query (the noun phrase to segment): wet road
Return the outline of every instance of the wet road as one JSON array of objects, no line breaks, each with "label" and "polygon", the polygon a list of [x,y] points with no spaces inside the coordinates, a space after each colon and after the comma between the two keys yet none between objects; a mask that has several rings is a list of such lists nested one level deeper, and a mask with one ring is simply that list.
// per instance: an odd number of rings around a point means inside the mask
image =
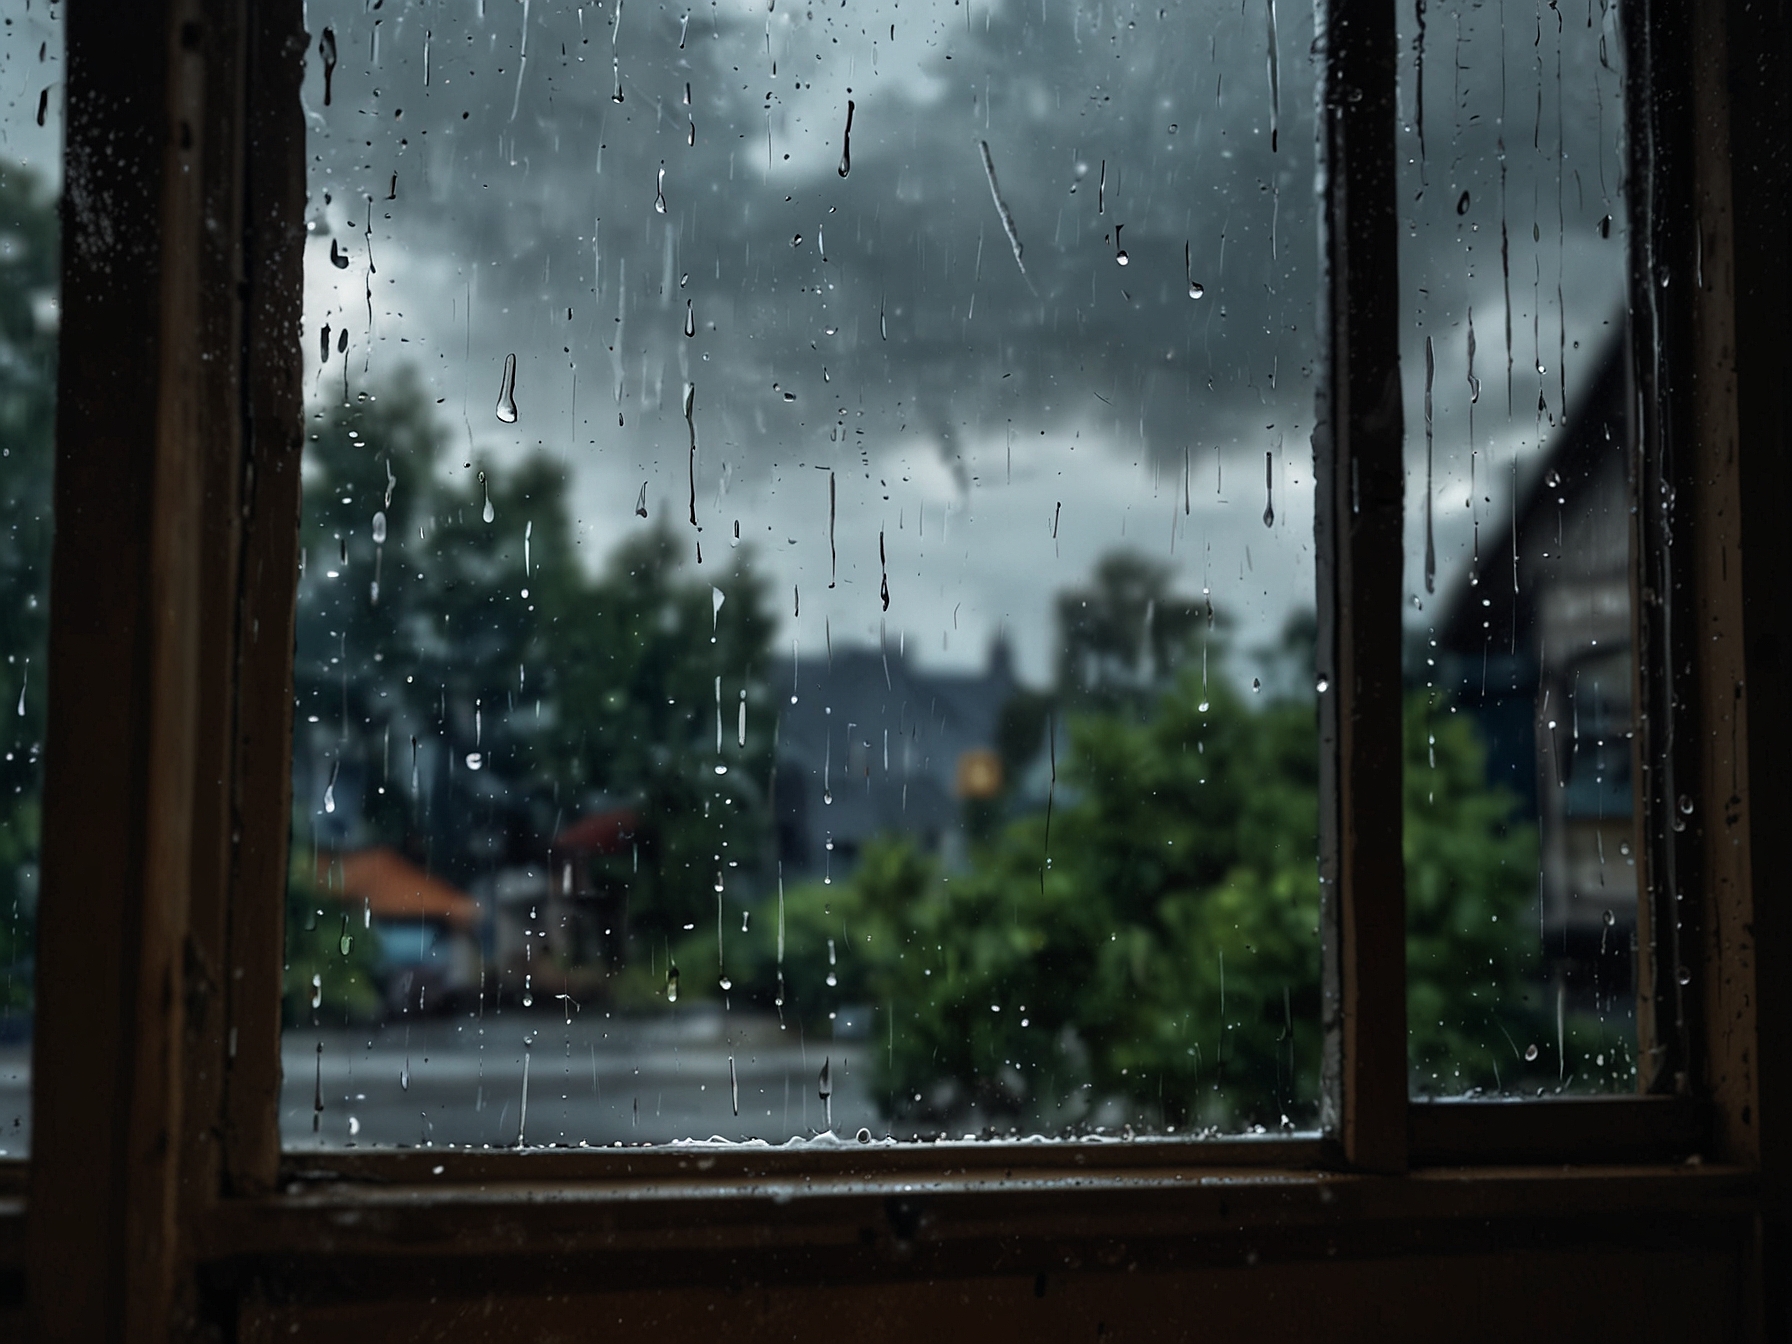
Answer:
[{"label": "wet road", "polygon": [[[832,1127],[836,1132],[883,1131],[869,1095],[868,1041],[812,1041],[770,1019],[699,1009],[645,1019],[586,1019],[538,1013],[386,1024],[375,1032],[296,1029],[283,1042],[282,1135],[288,1147],[433,1143],[484,1146],[638,1143],[714,1137],[779,1141]],[[830,1097],[823,1102],[819,1074],[829,1064]]]},{"label": "wet road", "polygon": [[[869,1041],[815,1040],[769,1019],[697,1007],[687,1012],[628,1019],[508,1011],[496,1016],[392,1022],[367,1030],[295,1028],[283,1040],[282,1137],[289,1148],[389,1145],[601,1145],[710,1138],[783,1140],[824,1131],[831,1113],[833,1131],[851,1136],[862,1126],[884,1135],[870,1092]],[[0,1157],[29,1151],[29,1051],[20,1046],[0,1049]],[[829,1063],[830,1098],[820,1098],[819,1073]]]}]

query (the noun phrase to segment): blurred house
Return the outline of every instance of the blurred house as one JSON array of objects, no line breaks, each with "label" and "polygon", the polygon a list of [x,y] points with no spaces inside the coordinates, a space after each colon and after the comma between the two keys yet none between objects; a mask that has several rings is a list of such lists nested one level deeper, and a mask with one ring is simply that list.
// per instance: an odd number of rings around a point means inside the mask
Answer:
[{"label": "blurred house", "polygon": [[620,965],[628,942],[628,890],[599,879],[596,860],[629,853],[635,842],[638,815],[632,807],[598,807],[555,834],[546,897],[549,948],[566,966]]},{"label": "blurred house", "polygon": [[924,671],[898,650],[850,649],[796,662],[791,702],[781,706],[773,797],[778,856],[787,878],[849,873],[865,843],[881,834],[907,834],[951,867],[963,862],[967,848],[965,803],[995,798],[1005,788],[999,734],[1003,711],[1017,688],[1009,645],[998,636],[982,669],[972,672]]},{"label": "blurred house", "polygon": [[1479,723],[1487,743],[1489,780],[1520,798],[1520,814],[1537,819],[1541,846],[1540,917],[1545,954],[1574,982],[1573,966],[1601,963],[1600,989],[1618,989],[1614,974],[1628,976],[1638,903],[1637,830],[1633,768],[1634,679],[1632,620],[1635,581],[1629,407],[1621,343],[1615,341],[1580,401],[1528,479],[1520,477],[1509,515],[1482,529],[1480,559],[1451,596],[1437,630],[1437,679]]},{"label": "blurred house", "polygon": [[318,891],[342,901],[350,928],[358,924],[375,936],[379,953],[375,971],[383,997],[391,1010],[447,1010],[477,991],[480,982],[481,950],[477,934],[482,914],[478,901],[416,866],[394,849],[382,846],[319,857]]}]

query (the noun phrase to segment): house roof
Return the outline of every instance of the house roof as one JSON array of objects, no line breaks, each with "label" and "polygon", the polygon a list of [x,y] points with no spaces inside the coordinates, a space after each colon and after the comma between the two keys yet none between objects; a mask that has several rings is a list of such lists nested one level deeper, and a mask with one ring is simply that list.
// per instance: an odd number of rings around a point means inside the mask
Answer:
[{"label": "house roof", "polygon": [[479,904],[471,897],[422,870],[390,847],[381,846],[319,858],[318,889],[346,902],[364,901],[372,916],[384,919],[421,918],[442,920],[463,929],[477,922]]},{"label": "house roof", "polygon": [[1474,568],[1463,570],[1440,609],[1438,642],[1446,650],[1479,654],[1486,644],[1485,631],[1531,627],[1538,584],[1533,579],[1514,591],[1514,542],[1522,563],[1535,563],[1539,552],[1553,550],[1540,539],[1558,535],[1559,509],[1579,510],[1593,505],[1603,472],[1620,460],[1614,450],[1630,440],[1630,395],[1624,328],[1621,320],[1594,365],[1594,373],[1578,396],[1572,420],[1555,430],[1541,455],[1531,465],[1525,480],[1504,505],[1504,516],[1490,521],[1480,534],[1489,544],[1480,550]]},{"label": "house roof", "polygon": [[629,808],[614,808],[590,814],[574,822],[555,837],[554,848],[564,851],[609,854],[622,852],[633,835],[638,821],[635,811]]}]

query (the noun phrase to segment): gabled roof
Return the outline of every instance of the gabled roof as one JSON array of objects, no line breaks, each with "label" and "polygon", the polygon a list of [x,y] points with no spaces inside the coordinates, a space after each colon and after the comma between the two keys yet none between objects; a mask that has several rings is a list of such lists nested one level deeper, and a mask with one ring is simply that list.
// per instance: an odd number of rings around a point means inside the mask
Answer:
[{"label": "gabled roof", "polygon": [[478,921],[479,904],[471,897],[419,868],[390,847],[380,846],[353,852],[318,857],[317,890],[347,903],[363,902],[374,917],[385,919],[420,918],[442,920],[462,929]]},{"label": "gabled roof", "polygon": [[1537,583],[1533,580],[1514,593],[1514,539],[1522,562],[1529,563],[1543,546],[1539,539],[1554,532],[1559,509],[1583,508],[1601,485],[1601,472],[1611,468],[1631,438],[1631,392],[1624,323],[1619,321],[1598,357],[1593,374],[1578,396],[1572,420],[1557,429],[1512,498],[1505,502],[1504,517],[1489,522],[1480,535],[1487,542],[1474,569],[1463,570],[1441,609],[1438,640],[1445,650],[1459,652],[1482,649],[1485,629],[1506,630],[1530,627]]},{"label": "gabled roof", "polygon": [[631,808],[613,808],[590,814],[574,822],[554,837],[554,848],[561,851],[607,854],[622,853],[638,825],[637,813]]}]

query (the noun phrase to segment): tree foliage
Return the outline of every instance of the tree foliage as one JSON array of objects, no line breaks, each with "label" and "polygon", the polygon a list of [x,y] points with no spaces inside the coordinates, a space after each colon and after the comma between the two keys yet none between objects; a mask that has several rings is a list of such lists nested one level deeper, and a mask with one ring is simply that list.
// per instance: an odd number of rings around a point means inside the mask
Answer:
[{"label": "tree foliage", "polygon": [[[770,716],[750,713],[746,746],[739,744],[738,705],[761,706],[771,622],[746,547],[694,574],[668,528],[644,523],[597,569],[582,552],[561,464],[539,455],[507,466],[450,453],[448,436],[414,378],[314,411],[305,464],[303,555],[295,679],[298,700],[295,851],[316,857],[334,846],[390,843],[423,867],[465,888],[505,866],[541,866],[561,828],[588,810],[627,809],[637,817],[624,851],[596,860],[597,880],[627,895],[633,931],[654,940],[680,930],[711,904],[718,875],[755,877],[767,817],[760,782],[769,775]],[[318,870],[296,864],[300,882]]]},{"label": "tree foliage", "polygon": [[[994,1124],[1076,1123],[1100,1112],[1066,1098],[1118,1099],[1118,1115],[1151,1125],[1234,1127],[1315,1122],[1320,1052],[1316,722],[1312,697],[1245,696],[1189,665],[1141,716],[1123,704],[1073,715],[1050,810],[1020,812],[978,848],[966,871],[946,872],[909,840],[892,837],[869,849],[849,881],[787,892],[782,966],[775,962],[775,928],[731,938],[724,966],[737,997],[776,999],[812,1033],[827,1030],[833,1013],[870,1010],[876,1023],[862,1049],[876,1064],[883,1101],[894,1114],[945,1127],[973,1115]],[[1490,1020],[1517,1043],[1538,1031],[1538,1005],[1517,924],[1532,905],[1537,859],[1534,826],[1513,816],[1513,799],[1486,786],[1482,747],[1471,720],[1417,692],[1408,700],[1406,846],[1414,1077],[1458,1089],[1512,1084],[1525,1065],[1518,1051],[1505,1063],[1483,1049]]]}]

